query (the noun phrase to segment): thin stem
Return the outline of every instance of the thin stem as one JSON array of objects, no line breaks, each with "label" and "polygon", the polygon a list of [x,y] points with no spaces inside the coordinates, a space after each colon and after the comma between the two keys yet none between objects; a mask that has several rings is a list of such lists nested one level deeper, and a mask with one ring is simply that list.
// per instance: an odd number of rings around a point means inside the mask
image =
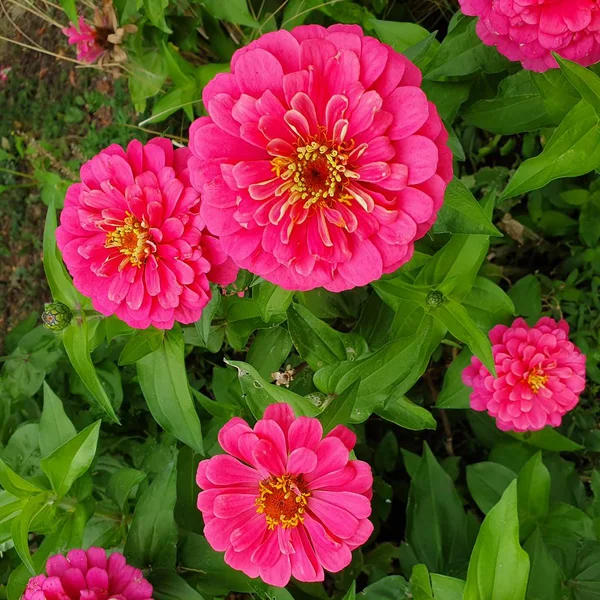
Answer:
[{"label": "thin stem", "polygon": [[16,5],[33,14],[39,18],[51,24],[52,25],[62,29],[62,25],[50,17],[50,16],[29,4],[23,4],[15,0],[8,0]]},{"label": "thin stem", "polygon": [[35,177],[28,174],[22,173],[18,171],[13,170],[1,167],[0,168],[0,172],[3,172],[14,175],[19,177],[26,178],[34,180],[38,180]]},{"label": "thin stem", "polygon": [[301,12],[296,13],[294,16],[282,23],[282,29],[288,23],[293,20],[305,14],[307,14],[313,11],[328,5],[332,5],[342,1],[343,0],[330,0],[316,7],[312,7]]},{"label": "thin stem", "polygon": [[187,144],[189,140],[187,138],[179,136],[169,134],[138,126],[139,125],[125,123],[124,126],[130,128],[146,132],[155,135],[172,139]]}]

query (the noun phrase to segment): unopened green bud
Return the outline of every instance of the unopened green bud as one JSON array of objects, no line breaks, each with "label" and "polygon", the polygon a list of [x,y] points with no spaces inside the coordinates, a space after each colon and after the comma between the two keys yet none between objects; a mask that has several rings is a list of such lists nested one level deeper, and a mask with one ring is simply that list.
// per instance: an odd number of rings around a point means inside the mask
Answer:
[{"label": "unopened green bud", "polygon": [[45,309],[42,315],[43,326],[56,333],[62,331],[70,324],[72,317],[72,313],[68,306],[60,302],[53,302],[45,305]]},{"label": "unopened green bud", "polygon": [[427,304],[432,307],[438,307],[443,304],[444,298],[441,292],[437,291],[430,291],[427,295],[426,300]]}]

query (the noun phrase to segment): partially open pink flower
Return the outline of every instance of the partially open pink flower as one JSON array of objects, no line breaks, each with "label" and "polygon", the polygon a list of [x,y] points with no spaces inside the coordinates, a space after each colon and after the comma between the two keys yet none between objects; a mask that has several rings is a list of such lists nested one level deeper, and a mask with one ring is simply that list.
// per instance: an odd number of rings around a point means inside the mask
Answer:
[{"label": "partially open pink flower", "polygon": [[426,234],[435,220],[452,173],[452,156],[446,144],[448,135],[435,108],[421,89],[421,73],[415,65],[390,47],[364,35],[359,26],[337,25],[327,28],[311,25],[269,33],[233,54],[231,73],[220,74],[204,89],[203,100],[210,116],[198,119],[190,128],[190,148],[194,156],[190,164],[192,183],[203,192],[202,214],[210,231],[221,237],[224,248],[239,266],[289,290],[309,290],[320,286],[335,292],[365,285],[398,268],[412,257],[415,240]]},{"label": "partially open pink flower", "polygon": [[494,378],[476,357],[472,357],[472,364],[464,369],[462,377],[465,384],[474,389],[470,397],[472,409],[479,411],[486,411],[496,419],[497,426],[504,431],[512,430],[521,432],[539,430],[548,425],[555,427],[560,425],[564,414],[573,409],[578,402],[580,393],[585,389],[585,366],[586,358],[568,338],[569,326],[563,319],[559,323],[548,317],[543,317],[531,329],[521,317],[510,326],[497,325],[490,332],[494,361],[498,377]]},{"label": "partially open pink flower", "polygon": [[135,139],[125,149],[113,144],[81,167],[81,182],[69,187],[56,235],[57,243],[77,289],[92,300],[94,308],[105,315],[115,314],[132,327],[170,329],[175,322],[192,323],[198,320],[210,296],[209,280],[226,286],[236,279],[237,268],[223,251],[218,240],[206,232],[199,211],[200,195],[190,184],[187,165],[189,152],[185,147],[174,150],[171,141],[157,137],[144,146]]},{"label": "partially open pink flower", "polygon": [[83,17],[79,15],[78,28],[70,22],[70,27],[63,28],[62,31],[68,38],[68,43],[77,47],[77,58],[79,61],[92,64],[96,62],[104,53],[105,49],[99,42],[97,38],[97,31],[95,27],[86,24]]},{"label": "partially open pink flower", "polygon": [[46,575],[42,574],[30,579],[21,600],[152,600],[153,587],[144,577],[141,571],[127,564],[123,554],[113,553],[108,558],[104,549],[92,547],[87,550],[70,550],[66,556],[56,555],[47,560]]},{"label": "partially open pink flower", "polygon": [[338,426],[323,438],[323,430],[317,418],[295,417],[290,405],[275,404],[268,407],[253,429],[241,418],[232,418],[219,432],[219,443],[228,454],[215,456],[198,464],[197,483],[203,489],[198,498],[198,508],[202,511],[205,523],[204,535],[214,549],[225,553],[226,563],[253,578],[260,576],[267,584],[284,587],[292,575],[298,580],[306,582],[323,581],[324,569],[337,573],[350,563],[352,550],[365,543],[374,529],[368,518],[371,512],[372,474],[368,464],[358,460],[349,460],[349,453],[356,443],[356,436],[344,426]]},{"label": "partially open pink flower", "polygon": [[555,52],[565,58],[586,66],[600,61],[600,0],[459,0],[463,14],[480,17],[476,31],[485,44],[497,47],[500,53],[513,61],[520,61],[524,68],[539,72],[559,67],[551,52]]}]

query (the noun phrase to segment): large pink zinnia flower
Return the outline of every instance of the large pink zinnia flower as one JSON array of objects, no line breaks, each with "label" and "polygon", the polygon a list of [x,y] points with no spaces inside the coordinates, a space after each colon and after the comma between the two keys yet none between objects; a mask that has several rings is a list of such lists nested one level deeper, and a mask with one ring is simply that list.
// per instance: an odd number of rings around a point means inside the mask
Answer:
[{"label": "large pink zinnia flower", "polygon": [[205,523],[204,534],[214,550],[225,552],[225,562],[253,578],[259,576],[268,584],[284,587],[292,575],[298,580],[306,582],[323,581],[323,568],[336,573],[351,563],[351,550],[365,543],[374,529],[368,518],[371,512],[372,476],[370,466],[361,460],[349,460],[349,453],[356,443],[356,436],[344,426],[337,426],[324,438],[320,422],[314,418],[303,417],[295,418],[292,408],[285,404],[273,404],[268,409],[252,430],[242,418],[232,418],[219,432],[219,442],[228,455],[218,455],[199,464],[196,483],[203,489],[198,498],[198,508],[202,511]]},{"label": "large pink zinnia flower", "polygon": [[69,187],[60,219],[61,224],[56,232],[57,242],[76,288],[91,299],[95,309],[105,315],[115,314],[132,327],[170,329],[175,321],[190,323],[197,321],[210,297],[209,280],[222,285],[230,284],[236,279],[237,268],[223,251],[218,240],[207,233],[199,213],[200,195],[190,184],[187,165],[190,152],[185,148],[174,150],[170,141],[157,137],[144,146],[137,140],[132,141],[125,152],[119,145],[112,145],[81,167],[81,182]]},{"label": "large pink zinnia flower", "polygon": [[511,326],[497,325],[490,332],[494,361],[498,377],[494,378],[476,357],[472,357],[472,364],[464,369],[462,377],[465,384],[474,389],[470,397],[472,409],[479,411],[486,411],[496,419],[497,426],[504,431],[512,430],[521,432],[539,430],[548,425],[555,427],[560,425],[564,414],[574,408],[579,399],[579,394],[585,389],[585,366],[586,358],[568,338],[569,326],[563,319],[559,323],[548,317],[543,317],[531,329],[522,318],[517,318]]},{"label": "large pink zinnia flower", "polygon": [[152,600],[153,587],[144,577],[141,571],[127,564],[123,554],[113,553],[107,558],[105,549],[92,547],[86,551],[77,549],[69,551],[66,557],[62,555],[56,555],[47,560],[46,575],[42,574],[30,579],[21,600]]},{"label": "large pink zinnia flower", "polygon": [[267,34],[233,54],[230,74],[220,74],[204,89],[203,100],[210,116],[198,119],[190,128],[191,174],[193,184],[203,191],[202,215],[210,231],[220,236],[225,250],[238,265],[290,290],[307,290],[322,286],[331,291],[340,291],[367,284],[398,268],[412,257],[415,240],[425,235],[434,222],[452,173],[452,156],[446,144],[448,136],[435,108],[420,88],[422,74],[414,64],[388,46],[364,34],[359,26],[337,25],[328,28],[312,25]]},{"label": "large pink zinnia flower", "polygon": [[96,28],[85,23],[84,18],[79,15],[78,28],[71,23],[69,27],[63,28],[62,31],[68,38],[68,43],[72,45],[76,45],[77,51],[77,58],[79,61],[92,64],[98,60],[104,53],[105,49],[98,39]]},{"label": "large pink zinnia flower", "polygon": [[555,52],[565,58],[586,66],[600,61],[600,0],[459,0],[463,14],[480,17],[476,31],[485,44],[498,47],[499,52],[513,61],[520,61],[525,69],[542,72],[559,66],[550,52]]}]

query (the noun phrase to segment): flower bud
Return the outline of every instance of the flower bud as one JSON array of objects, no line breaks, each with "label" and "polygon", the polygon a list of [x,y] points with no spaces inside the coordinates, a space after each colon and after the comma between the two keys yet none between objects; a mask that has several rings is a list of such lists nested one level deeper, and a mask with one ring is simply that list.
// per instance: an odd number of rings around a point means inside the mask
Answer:
[{"label": "flower bud", "polygon": [[72,317],[72,313],[68,306],[60,302],[53,302],[45,305],[45,309],[42,315],[43,326],[56,333],[62,331],[70,324]]}]

